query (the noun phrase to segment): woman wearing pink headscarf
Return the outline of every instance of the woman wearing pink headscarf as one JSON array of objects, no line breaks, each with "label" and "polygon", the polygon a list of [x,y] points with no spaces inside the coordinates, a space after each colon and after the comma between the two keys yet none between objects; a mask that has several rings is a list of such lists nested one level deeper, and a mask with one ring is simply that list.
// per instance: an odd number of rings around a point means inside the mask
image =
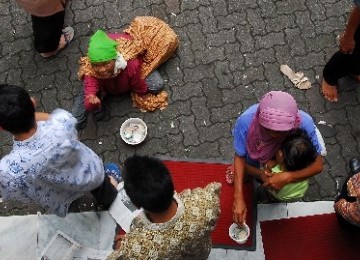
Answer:
[{"label": "woman wearing pink headscarf", "polygon": [[[315,175],[321,172],[323,168],[323,162],[320,154],[322,149],[317,136],[314,122],[310,115],[298,109],[296,101],[290,94],[280,91],[272,91],[264,95],[259,104],[256,104],[247,109],[238,119],[233,131],[235,152],[234,165],[234,187],[235,185],[233,212],[233,220],[240,225],[245,222],[247,211],[243,196],[243,183],[245,173],[259,179],[263,182],[263,186],[271,189],[278,190],[288,183],[299,181]],[[297,128],[303,129],[311,139],[313,144],[317,151],[318,155],[314,163],[302,170],[290,172],[284,172],[273,175],[266,168],[266,162],[272,159],[286,137],[289,134]]]}]

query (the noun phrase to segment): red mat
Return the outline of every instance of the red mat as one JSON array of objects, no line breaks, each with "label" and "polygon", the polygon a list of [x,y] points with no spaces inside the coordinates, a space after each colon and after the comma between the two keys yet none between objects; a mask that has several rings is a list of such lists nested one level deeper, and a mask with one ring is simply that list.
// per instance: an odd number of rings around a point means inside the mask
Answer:
[{"label": "red mat", "polygon": [[339,225],[335,213],[331,214],[327,214],[278,220],[266,221],[260,223],[264,249],[266,260],[289,260],[287,259],[297,260],[312,259],[310,260],[336,259],[353,260],[360,259],[359,247],[360,245],[360,233],[345,231]]},{"label": "red mat", "polygon": [[233,186],[228,185],[225,180],[225,172],[229,164],[219,163],[196,162],[164,160],[164,162],[172,174],[173,180],[175,184],[175,189],[179,192],[187,188],[205,187],[209,183],[215,181],[222,183],[221,195],[220,199],[221,207],[221,215],[212,236],[213,247],[221,248],[245,250],[250,250],[252,251],[256,249],[256,234],[255,230],[256,226],[256,203],[254,203],[254,191],[253,182],[251,181],[244,185],[244,195],[245,195],[248,212],[246,221],[250,228],[251,234],[248,241],[242,245],[238,244],[231,239],[228,234],[228,229],[232,222]]}]

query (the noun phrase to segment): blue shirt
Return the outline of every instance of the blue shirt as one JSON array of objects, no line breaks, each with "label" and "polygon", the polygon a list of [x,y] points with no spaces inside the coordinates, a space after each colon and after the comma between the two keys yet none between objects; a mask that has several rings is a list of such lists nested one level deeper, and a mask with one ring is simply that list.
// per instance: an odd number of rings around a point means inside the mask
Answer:
[{"label": "blue shirt", "polygon": [[23,141],[14,141],[13,148],[11,152],[0,160],[0,184],[1,194],[4,200],[13,199],[27,203],[34,202],[40,205],[49,213],[53,213],[61,216],[65,216],[69,205],[75,200],[80,197],[86,192],[90,191],[100,186],[104,179],[104,172],[102,160],[90,149],[77,139],[77,132],[75,128],[76,120],[72,115],[64,110],[58,109],[52,113],[47,121],[41,121],[37,123],[37,129],[34,135]]},{"label": "blue shirt", "polygon": [[[246,142],[248,134],[248,131],[252,122],[254,118],[259,104],[255,104],[243,112],[243,114],[237,119],[235,127],[233,130],[233,142],[236,154],[241,157],[245,157],[247,162],[248,163],[254,166],[259,167],[259,163],[251,159],[248,154],[246,146]],[[305,112],[300,110],[300,129],[302,129],[307,133],[311,140],[318,154],[320,154],[322,148],[318,140],[315,129],[315,125],[313,120],[310,115]]]},{"label": "blue shirt", "polygon": [[360,8],[360,0],[353,0],[354,4],[358,7]]}]

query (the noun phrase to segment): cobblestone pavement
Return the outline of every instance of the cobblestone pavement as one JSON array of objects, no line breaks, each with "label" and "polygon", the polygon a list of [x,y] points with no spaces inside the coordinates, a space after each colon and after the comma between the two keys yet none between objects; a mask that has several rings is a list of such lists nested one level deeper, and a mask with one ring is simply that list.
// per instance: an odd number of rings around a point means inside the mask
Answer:
[{"label": "cobblestone pavement", "polygon": [[[65,22],[75,28],[75,37],[72,43],[55,58],[45,59],[35,52],[32,46],[32,29],[29,15],[17,7],[13,0],[0,0],[1,41],[0,46],[0,82],[24,86],[38,101],[38,110],[49,111],[59,107],[71,110],[74,97],[81,85],[77,77],[79,58],[85,54],[89,36],[99,28],[115,32],[126,28],[135,16],[152,15],[167,21],[180,37],[180,45],[176,55],[159,68],[166,81],[166,89],[169,94],[169,108],[151,113],[143,113],[133,107],[129,96],[111,99],[110,111],[106,121],[96,124],[89,119],[87,128],[79,135],[84,142],[102,156],[105,162],[114,161],[123,162],[126,157],[135,153],[165,157],[231,161],[233,154],[231,130],[236,119],[242,111],[259,100],[263,94],[271,90],[284,90],[295,96],[300,108],[310,113],[316,122],[324,121],[336,129],[337,135],[325,139],[328,151],[323,172],[312,179],[309,191],[303,200],[308,201],[333,199],[348,170],[347,161],[354,155],[359,155],[359,119],[358,107],[360,98],[358,89],[341,91],[339,104],[326,103],[319,91],[319,82],[324,64],[336,49],[336,35],[343,30],[352,1],[328,0],[290,0],[282,1],[260,0],[253,1],[243,0],[141,0],[137,1],[129,0],[72,0],[68,2]],[[126,145],[119,136],[119,127],[128,117],[140,117],[148,124],[149,130],[145,143],[136,147]],[[287,64],[296,71],[303,71],[311,80],[312,88],[306,91],[297,89],[279,70],[280,64]],[[17,204],[9,203],[1,207],[0,214],[26,214],[37,209]],[[1,133],[0,157],[10,150],[11,140],[8,135]]]}]

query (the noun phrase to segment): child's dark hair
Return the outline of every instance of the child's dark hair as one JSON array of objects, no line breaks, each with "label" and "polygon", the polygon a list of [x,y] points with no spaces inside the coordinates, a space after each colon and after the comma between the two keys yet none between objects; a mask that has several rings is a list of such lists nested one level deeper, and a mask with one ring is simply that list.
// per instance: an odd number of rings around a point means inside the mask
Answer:
[{"label": "child's dark hair", "polygon": [[123,173],[124,187],[125,190],[133,204],[143,208],[147,211],[157,213],[161,213],[167,210],[171,205],[174,193],[174,187],[172,179],[168,169],[160,160],[146,156],[137,156],[135,155],[125,160]]},{"label": "child's dark hair", "polygon": [[0,127],[9,132],[13,134],[18,134],[25,133],[35,126],[35,109],[32,101],[29,95],[26,90],[20,87],[6,84],[0,84]]},{"label": "child's dark hair", "polygon": [[316,150],[309,137],[303,130],[300,129],[295,131],[295,132],[291,134],[284,140],[281,150],[283,154],[284,162],[285,167],[287,171],[293,171],[300,170],[305,168],[311,164],[316,160],[317,154]]}]

